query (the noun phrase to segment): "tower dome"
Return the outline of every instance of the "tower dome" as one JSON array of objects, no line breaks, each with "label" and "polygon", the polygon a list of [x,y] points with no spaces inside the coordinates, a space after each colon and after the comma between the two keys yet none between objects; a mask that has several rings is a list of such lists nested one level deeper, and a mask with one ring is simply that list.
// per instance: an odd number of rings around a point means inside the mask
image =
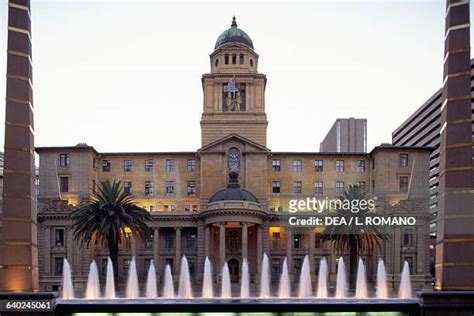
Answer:
[{"label": "tower dome", "polygon": [[253,49],[253,44],[251,38],[247,35],[248,34],[239,28],[238,28],[235,16],[234,15],[231,25],[231,27],[223,32],[218,38],[215,45],[215,49],[227,43],[233,42],[237,42],[248,46]]},{"label": "tower dome", "polygon": [[222,201],[236,200],[241,201],[247,201],[256,203],[260,203],[259,202],[256,196],[251,192],[247,190],[241,188],[238,182],[238,178],[239,174],[236,172],[229,172],[229,182],[227,187],[218,191],[209,199],[208,203],[212,203]]}]

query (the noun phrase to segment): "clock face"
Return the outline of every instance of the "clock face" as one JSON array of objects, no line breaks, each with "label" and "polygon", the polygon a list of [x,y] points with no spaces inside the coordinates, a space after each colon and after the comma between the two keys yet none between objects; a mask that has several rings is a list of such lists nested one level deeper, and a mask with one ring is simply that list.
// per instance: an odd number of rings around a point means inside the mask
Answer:
[{"label": "clock face", "polygon": [[232,149],[229,151],[228,158],[228,165],[229,171],[238,172],[239,172],[240,166],[240,154],[238,150],[236,149]]}]

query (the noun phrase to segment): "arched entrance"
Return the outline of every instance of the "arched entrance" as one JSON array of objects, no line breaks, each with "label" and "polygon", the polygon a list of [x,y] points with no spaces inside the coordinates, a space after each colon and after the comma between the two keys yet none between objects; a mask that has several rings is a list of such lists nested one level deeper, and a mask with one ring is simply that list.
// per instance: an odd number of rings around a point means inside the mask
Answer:
[{"label": "arched entrance", "polygon": [[240,268],[239,265],[239,261],[235,258],[233,258],[228,260],[228,265],[230,274],[230,278],[232,283],[238,283],[240,279],[240,275],[239,272]]}]

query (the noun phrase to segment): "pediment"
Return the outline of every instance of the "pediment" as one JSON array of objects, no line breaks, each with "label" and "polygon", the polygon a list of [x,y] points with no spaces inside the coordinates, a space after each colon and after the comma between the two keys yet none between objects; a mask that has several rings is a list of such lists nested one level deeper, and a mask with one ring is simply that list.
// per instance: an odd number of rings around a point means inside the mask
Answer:
[{"label": "pediment", "polygon": [[230,147],[238,147],[243,152],[252,152],[259,153],[257,152],[266,153],[270,153],[270,150],[264,146],[253,141],[238,134],[233,133],[226,136],[222,138],[216,140],[198,149],[198,153],[209,152],[224,152]]}]

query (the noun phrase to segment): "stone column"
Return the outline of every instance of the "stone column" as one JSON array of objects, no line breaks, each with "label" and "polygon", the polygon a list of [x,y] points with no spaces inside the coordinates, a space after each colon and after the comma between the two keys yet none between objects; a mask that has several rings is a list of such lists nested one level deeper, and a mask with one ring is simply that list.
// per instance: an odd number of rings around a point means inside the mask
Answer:
[{"label": "stone column", "polygon": [[132,257],[135,256],[136,256],[136,238],[134,234],[131,234],[130,238],[132,239],[130,239],[131,253]]},{"label": "stone column", "polygon": [[291,280],[293,273],[292,246],[292,231],[290,227],[287,227],[286,232],[287,245],[286,250],[287,261],[290,278]]},{"label": "stone column", "polygon": [[175,251],[174,273],[176,276],[179,275],[180,266],[181,256],[181,227],[175,227],[175,247],[176,253]]},{"label": "stone column", "polygon": [[51,242],[51,228],[50,226],[46,226],[44,230],[44,236],[43,238],[45,247],[44,248],[44,267],[43,267],[45,275],[50,276],[51,274],[51,248],[53,245]]},{"label": "stone column", "polygon": [[245,222],[243,222],[242,225],[242,259],[248,259],[248,224]]},{"label": "stone column", "polygon": [[153,260],[157,273],[158,276],[160,276],[162,272],[162,270],[161,266],[159,262],[159,228],[154,228],[153,235]]},{"label": "stone column", "polygon": [[261,225],[257,225],[257,274],[259,274],[260,276],[261,271],[261,267],[263,255],[263,247],[262,242],[263,244],[262,235],[262,227]]},{"label": "stone column", "polygon": [[210,242],[211,238],[210,233],[210,225],[205,225],[205,237],[204,235],[205,241],[205,256],[209,258],[210,258]]},{"label": "stone column", "polygon": [[309,228],[308,231],[308,238],[309,236],[308,245],[308,255],[309,257],[311,277],[314,278],[315,276],[315,261],[314,257],[315,243],[315,234],[312,228]]},{"label": "stone column", "polygon": [[226,253],[225,244],[225,223],[221,222],[223,223],[220,223],[219,238],[219,267],[217,267],[218,271],[220,271],[225,262],[226,256],[225,251]]}]

